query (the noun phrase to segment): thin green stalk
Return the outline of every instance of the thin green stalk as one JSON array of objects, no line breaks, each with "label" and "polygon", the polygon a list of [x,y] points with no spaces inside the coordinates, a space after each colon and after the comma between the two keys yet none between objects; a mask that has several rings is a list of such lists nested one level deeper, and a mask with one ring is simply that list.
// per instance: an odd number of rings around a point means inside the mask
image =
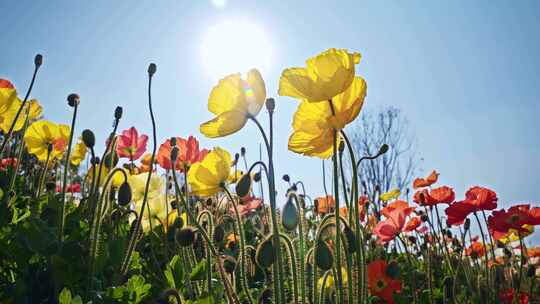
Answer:
[{"label": "thin green stalk", "polygon": [[45,165],[43,169],[43,171],[40,177],[39,184],[37,191],[36,198],[38,198],[40,197],[43,186],[47,172],[50,160],[50,156],[52,151],[52,145],[49,144],[47,154]]}]

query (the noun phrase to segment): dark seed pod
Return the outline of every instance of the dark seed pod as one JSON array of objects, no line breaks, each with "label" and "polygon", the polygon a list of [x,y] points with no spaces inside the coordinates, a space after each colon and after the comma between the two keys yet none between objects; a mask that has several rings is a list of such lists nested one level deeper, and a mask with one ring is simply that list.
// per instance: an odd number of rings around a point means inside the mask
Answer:
[{"label": "dark seed pod", "polygon": [[283,208],[282,215],[282,224],[284,228],[290,231],[294,230],[297,227],[298,223],[298,211],[296,206],[293,202],[293,200],[292,196],[289,196],[289,198]]},{"label": "dark seed pod", "polygon": [[318,267],[324,271],[330,270],[332,268],[333,264],[333,255],[330,249],[326,243],[327,242],[321,241],[323,240],[318,240],[316,245],[315,248],[315,263]]},{"label": "dark seed pod", "polygon": [[268,111],[268,112],[272,113],[274,111],[275,107],[275,100],[272,98],[267,98],[265,104]]},{"label": "dark seed pod", "polygon": [[179,229],[184,227],[186,223],[184,223],[184,221],[182,217],[176,217],[173,224],[173,228],[175,229]]},{"label": "dark seed pod", "polygon": [[274,251],[274,247],[272,242],[271,237],[269,237],[259,244],[259,245],[256,251],[256,261],[259,266],[263,268],[267,268],[271,266],[274,262],[275,260]]},{"label": "dark seed pod", "polygon": [[148,69],[148,73],[151,78],[156,72],[157,70],[157,68],[156,64],[152,63],[150,63]]},{"label": "dark seed pod", "polygon": [[283,175],[282,179],[286,182],[290,182],[290,178],[288,174],[284,174],[286,175]]},{"label": "dark seed pod", "polygon": [[250,193],[249,192],[251,188],[251,176],[248,174],[244,174],[238,181],[235,188],[236,192],[239,197],[243,197]]},{"label": "dark seed pod", "polygon": [[445,229],[446,235],[448,238],[452,238],[453,236],[453,235],[451,230],[447,229],[446,231]]},{"label": "dark seed pod", "polygon": [[178,202],[175,200],[174,200],[170,202],[171,209],[177,210],[178,208]]},{"label": "dark seed pod", "polygon": [[398,278],[398,277],[400,273],[400,269],[398,263],[394,260],[393,260],[389,262],[387,267],[386,270],[386,274],[390,277],[394,279]]},{"label": "dark seed pod", "polygon": [[125,206],[131,202],[132,198],[132,193],[130,185],[126,182],[125,182],[120,185],[120,186],[118,190],[118,202],[121,206]]},{"label": "dark seed pod", "polygon": [[82,133],[82,139],[84,144],[89,148],[93,148],[95,144],[95,137],[94,133],[90,130],[89,129],[85,129]]},{"label": "dark seed pod", "polygon": [[223,265],[226,272],[230,274],[234,272],[236,267],[237,262],[236,261],[233,257],[227,255],[223,260]]},{"label": "dark seed pod", "polygon": [[240,152],[241,156],[245,156],[246,152],[246,148],[245,147],[241,147]]},{"label": "dark seed pod", "polygon": [[80,101],[80,98],[78,94],[72,93],[73,94],[69,94],[67,98],[68,104],[70,107],[74,107],[79,105]]},{"label": "dark seed pod", "polygon": [[213,239],[215,243],[220,243],[223,241],[225,234],[224,227],[223,229],[222,225],[216,225],[214,229]]},{"label": "dark seed pod", "polygon": [[260,172],[256,172],[253,177],[253,181],[255,182],[259,182],[261,179],[261,174]]},{"label": "dark seed pod", "polygon": [[123,114],[123,108],[121,106],[117,106],[115,109],[114,115],[115,119],[120,120]]},{"label": "dark seed pod", "polygon": [[41,54],[37,54],[35,57],[34,62],[36,67],[40,67],[43,63],[43,56]]},{"label": "dark seed pod", "polygon": [[180,246],[186,247],[191,245],[194,243],[195,239],[195,232],[192,227],[187,227],[181,229],[177,231],[176,236],[176,238]]},{"label": "dark seed pod", "polygon": [[47,182],[46,185],[46,190],[49,192],[55,191],[56,189],[56,183],[54,182]]},{"label": "dark seed pod", "polygon": [[379,149],[378,153],[376,154],[379,156],[386,153],[389,149],[389,146],[387,144],[383,144]]},{"label": "dark seed pod", "polygon": [[104,157],[104,166],[109,169],[113,168],[118,164],[119,158],[116,152],[115,151],[107,153]]},{"label": "dark seed pod", "polygon": [[344,225],[343,229],[343,233],[347,242],[347,248],[349,253],[351,254],[355,252],[356,252],[356,237],[354,233],[351,228],[348,225]]}]

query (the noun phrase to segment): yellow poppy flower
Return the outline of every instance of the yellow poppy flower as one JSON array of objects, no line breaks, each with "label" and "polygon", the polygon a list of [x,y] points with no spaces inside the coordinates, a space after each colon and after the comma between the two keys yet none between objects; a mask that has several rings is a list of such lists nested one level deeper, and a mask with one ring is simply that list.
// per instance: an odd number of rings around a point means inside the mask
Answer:
[{"label": "yellow poppy flower", "polygon": [[[334,285],[334,278],[332,274],[328,276],[326,281],[325,288],[328,289],[332,288]],[[345,284],[346,284],[348,279],[346,270],[343,266],[342,269],[342,283]],[[323,285],[323,277],[321,276],[318,281],[318,288],[321,289]]]},{"label": "yellow poppy flower", "polygon": [[264,81],[258,70],[252,69],[247,74],[247,80],[242,79],[239,73],[230,75],[220,80],[217,86],[212,89],[208,102],[208,110],[217,116],[213,119],[200,125],[200,131],[206,136],[211,138],[227,136],[240,130],[245,124],[250,116],[256,116],[260,111],[265,102],[266,96],[266,90]]},{"label": "yellow poppy flower", "polygon": [[1,79],[0,80],[0,118],[12,105],[12,104],[18,100],[17,94],[16,90],[13,85],[9,80]]},{"label": "yellow poppy flower", "polygon": [[28,152],[36,156],[41,161],[46,161],[48,152],[49,145],[53,147],[49,158],[52,160],[61,158],[67,145],[69,135],[70,131],[70,127],[62,124],[58,125],[49,121],[38,121],[31,124],[24,135],[24,140],[28,148]]},{"label": "yellow poppy flower", "polygon": [[[111,179],[111,182],[112,186],[118,188],[125,181],[124,176],[121,171],[116,171]],[[110,171],[106,166],[102,166],[102,171],[99,183],[102,187],[103,186],[107,179]],[[91,166],[88,171],[86,176],[86,180],[89,185],[92,181],[93,177],[93,171],[94,166]],[[128,182],[129,184],[130,171],[124,168],[120,169],[125,172],[128,178]],[[96,168],[96,174],[98,174],[99,166],[99,164]]]},{"label": "yellow poppy flower", "polygon": [[219,148],[214,148],[202,161],[192,165],[188,172],[187,179],[193,194],[201,196],[210,196],[220,191],[224,183],[226,183],[230,175],[232,160],[230,154],[226,150]]},{"label": "yellow poppy flower", "polygon": [[78,166],[81,162],[81,161],[85,159],[87,148],[80,138],[78,142],[75,146],[70,157],[70,161],[73,166]]},{"label": "yellow poppy flower", "polygon": [[527,230],[525,231],[527,232],[519,232],[515,229],[509,229],[508,233],[503,237],[498,240],[502,243],[506,244],[510,242],[518,241],[519,240],[521,235],[522,239],[530,235],[535,232],[534,226],[526,224],[521,227]]},{"label": "yellow poppy flower", "polygon": [[401,193],[400,189],[396,188],[382,194],[379,197],[381,201],[389,201],[393,199],[397,199],[400,195]]},{"label": "yellow poppy flower", "polygon": [[290,68],[283,71],[280,79],[278,95],[287,96],[313,102],[327,101],[344,92],[351,84],[355,76],[355,64],[359,63],[361,57],[359,53],[350,53],[344,49],[336,49],[332,48],[306,61],[306,68]]},{"label": "yellow poppy flower", "polygon": [[[289,138],[288,146],[290,151],[309,156],[314,156],[325,159],[331,156],[333,152],[333,134],[334,130],[338,131],[342,129],[357,117],[363,105],[367,89],[365,81],[359,77],[355,77],[354,80],[347,90],[332,99],[332,103],[333,111],[328,102],[315,103],[304,100],[299,106],[294,116],[293,123],[293,132]],[[339,136],[337,141],[341,140]]]},{"label": "yellow poppy flower", "polygon": [[[24,127],[25,117],[28,108],[28,118],[30,122],[42,116],[43,107],[34,99],[27,102],[25,108],[21,112],[13,128],[13,131],[20,131]],[[5,133],[9,132],[9,130],[18,111],[22,104],[22,102],[19,98],[15,98],[4,112],[0,114],[0,129]]]},{"label": "yellow poppy flower", "polygon": [[[128,177],[128,183],[130,184],[132,192],[132,197],[133,201],[142,203],[144,197],[146,182],[149,172],[136,175],[132,175]],[[152,174],[149,185],[147,198],[149,201],[156,198],[164,193],[164,183],[163,178],[155,174]]]}]

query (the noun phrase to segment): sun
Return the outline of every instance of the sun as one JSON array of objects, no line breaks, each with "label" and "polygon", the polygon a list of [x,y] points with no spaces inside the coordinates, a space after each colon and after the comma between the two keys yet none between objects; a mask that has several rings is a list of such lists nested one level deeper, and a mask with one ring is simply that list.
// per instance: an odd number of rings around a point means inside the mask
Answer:
[{"label": "sun", "polygon": [[211,26],[206,33],[203,38],[201,46],[201,56],[202,64],[211,77],[216,78],[221,78],[232,73],[240,72],[243,73],[252,68],[257,68],[262,71],[269,70],[272,54],[272,49],[270,41],[265,31],[257,24],[245,19],[235,19],[220,22]]}]

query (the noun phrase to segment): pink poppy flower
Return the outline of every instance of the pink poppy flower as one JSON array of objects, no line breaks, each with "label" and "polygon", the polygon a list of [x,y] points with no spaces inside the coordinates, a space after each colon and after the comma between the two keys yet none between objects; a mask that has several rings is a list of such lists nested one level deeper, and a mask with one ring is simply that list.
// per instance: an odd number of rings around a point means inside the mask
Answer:
[{"label": "pink poppy flower", "polygon": [[137,131],[134,126],[129,129],[123,131],[121,135],[118,136],[116,149],[119,157],[123,158],[127,158],[131,161],[136,160],[141,157],[146,150],[148,136],[143,134],[139,136]]}]

